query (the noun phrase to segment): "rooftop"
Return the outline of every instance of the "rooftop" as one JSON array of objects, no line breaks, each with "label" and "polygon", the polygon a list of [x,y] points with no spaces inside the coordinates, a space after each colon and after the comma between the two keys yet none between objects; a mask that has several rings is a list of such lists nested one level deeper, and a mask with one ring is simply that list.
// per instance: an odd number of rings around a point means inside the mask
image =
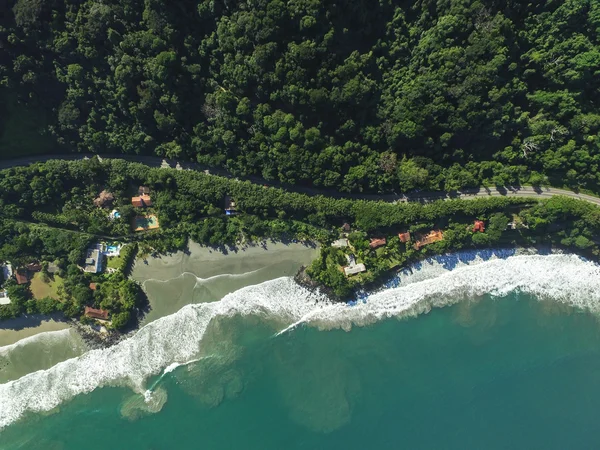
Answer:
[{"label": "rooftop", "polygon": [[86,306],[84,312],[85,316],[96,319],[104,320],[108,320],[109,312],[105,310],[92,308],[87,306]]},{"label": "rooftop", "polygon": [[348,247],[349,244],[348,239],[342,238],[332,242],[331,246],[334,247],[339,248],[343,248]]},{"label": "rooftop", "polygon": [[372,238],[369,245],[371,249],[374,249],[382,246],[387,244],[386,238]]},{"label": "rooftop", "polygon": [[366,266],[362,263],[361,263],[351,266],[344,267],[344,271],[346,276],[348,276],[360,273],[366,271]]},{"label": "rooftop", "polygon": [[84,271],[90,273],[98,273],[102,271],[102,256],[99,248],[97,246],[87,250]]},{"label": "rooftop", "polygon": [[411,236],[410,232],[402,232],[397,235],[402,243],[405,243],[411,240]]},{"label": "rooftop", "polygon": [[15,274],[15,277],[18,285],[29,283],[29,279],[27,271],[22,269],[18,269]]},{"label": "rooftop", "polygon": [[431,230],[427,235],[423,235],[418,238],[413,247],[417,250],[426,245],[439,241],[443,240],[443,232],[440,230]]}]

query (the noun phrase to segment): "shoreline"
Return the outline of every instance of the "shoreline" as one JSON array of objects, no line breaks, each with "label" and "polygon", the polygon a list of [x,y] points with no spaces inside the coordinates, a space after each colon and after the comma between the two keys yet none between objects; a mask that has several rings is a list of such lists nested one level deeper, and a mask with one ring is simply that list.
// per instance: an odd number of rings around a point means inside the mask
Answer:
[{"label": "shoreline", "polygon": [[319,247],[317,243],[311,242],[286,243],[269,241],[224,251],[190,241],[187,249],[167,255],[136,259],[130,278],[140,283],[149,300],[149,309],[140,320],[140,327],[160,318],[174,313],[188,304],[218,301],[227,294],[246,287],[284,276],[293,277],[302,266],[310,264],[318,255]]},{"label": "shoreline", "polygon": [[5,321],[0,323],[0,347],[12,345],[23,339],[31,337],[42,333],[49,332],[59,331],[71,328],[70,321],[58,314],[54,314],[49,316],[39,315],[35,315],[23,316]]}]

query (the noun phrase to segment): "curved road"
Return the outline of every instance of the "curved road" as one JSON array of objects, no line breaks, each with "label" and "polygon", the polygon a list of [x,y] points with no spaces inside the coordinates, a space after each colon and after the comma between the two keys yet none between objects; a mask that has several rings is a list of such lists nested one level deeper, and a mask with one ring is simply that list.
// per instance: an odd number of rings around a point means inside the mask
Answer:
[{"label": "curved road", "polygon": [[[313,195],[322,195],[337,198],[345,198],[394,202],[416,201],[424,203],[432,201],[459,198],[467,199],[490,196],[511,196],[548,198],[554,196],[560,195],[582,200],[600,206],[600,197],[575,192],[559,188],[522,186],[501,188],[479,188],[465,189],[455,193],[437,192],[416,192],[405,194],[346,194],[331,190],[305,186],[294,185],[266,180],[260,177],[250,176],[243,179],[259,184],[267,184],[280,187],[286,190]],[[80,160],[98,156],[102,159],[122,159],[127,161],[141,163],[151,167],[171,168],[202,171],[208,174],[234,178],[231,174],[222,169],[210,168],[197,163],[189,162],[183,162],[145,155],[106,155],[84,154],[41,155],[8,160],[0,160],[0,169],[29,165],[35,163],[53,160]]]}]

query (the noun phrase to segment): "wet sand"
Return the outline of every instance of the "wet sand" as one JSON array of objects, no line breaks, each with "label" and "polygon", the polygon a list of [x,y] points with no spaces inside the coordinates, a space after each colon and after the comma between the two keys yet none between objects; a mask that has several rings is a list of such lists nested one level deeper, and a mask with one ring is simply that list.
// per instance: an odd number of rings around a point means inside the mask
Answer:
[{"label": "wet sand", "polygon": [[0,322],[0,347],[11,345],[22,339],[33,336],[40,333],[46,332],[63,330],[69,328],[68,323],[46,316],[31,316],[27,317],[22,317],[2,322]]},{"label": "wet sand", "polygon": [[270,243],[225,252],[191,242],[188,251],[137,261],[131,277],[142,284],[150,302],[151,309],[144,319],[142,324],[146,324],[161,317],[174,313],[187,304],[216,301],[228,294],[246,286],[258,284],[265,281],[285,276],[293,276],[302,265],[308,265],[318,256],[318,248],[314,245]]},{"label": "wet sand", "polygon": [[[131,278],[141,282],[150,300],[151,308],[141,325],[149,323],[159,318],[176,312],[187,304],[216,301],[231,292],[275,278],[294,275],[301,266],[310,264],[318,254],[318,248],[299,244],[268,243],[263,246],[248,247],[242,250],[223,252],[191,243],[188,251],[160,257],[137,261]],[[34,371],[46,369],[62,361],[81,355],[87,350],[87,346],[75,330],[66,330],[70,327],[58,317],[29,316],[0,323],[0,384],[16,379]]]}]

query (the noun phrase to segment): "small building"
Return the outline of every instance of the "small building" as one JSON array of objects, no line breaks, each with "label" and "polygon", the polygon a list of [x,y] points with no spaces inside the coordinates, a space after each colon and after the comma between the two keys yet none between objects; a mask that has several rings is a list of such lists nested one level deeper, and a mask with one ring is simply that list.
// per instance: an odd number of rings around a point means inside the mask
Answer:
[{"label": "small building", "polygon": [[100,246],[96,246],[87,250],[85,262],[84,271],[90,273],[98,273],[102,271],[102,256]]},{"label": "small building", "polygon": [[109,314],[109,312],[105,310],[92,308],[87,306],[86,305],[84,312],[85,316],[93,319],[104,320],[108,320]]},{"label": "small building", "polygon": [[410,241],[411,237],[410,232],[402,232],[398,234],[399,239],[402,243],[406,243]]},{"label": "small building", "polygon": [[89,288],[94,291],[97,290],[98,284],[93,282],[89,284]]},{"label": "small building", "polygon": [[350,232],[351,231],[351,227],[349,223],[344,223],[342,226],[342,230],[346,232]]},{"label": "small building", "polygon": [[366,271],[366,267],[363,263],[359,263],[352,266],[350,266],[344,267],[344,272],[346,276],[349,276],[364,272]]},{"label": "small building", "polygon": [[332,247],[339,248],[345,248],[349,246],[349,242],[348,239],[343,238],[335,241],[331,244]]},{"label": "small building", "polygon": [[15,278],[17,282],[17,284],[21,285],[26,284],[29,282],[29,278],[28,273],[26,270],[22,269],[18,269],[15,273]]},{"label": "small building", "polygon": [[150,196],[146,194],[144,194],[136,197],[132,197],[131,201],[133,206],[136,207],[148,207],[152,206],[152,201]]},{"label": "small building", "polygon": [[476,220],[474,223],[474,225],[472,231],[475,232],[485,232],[485,224],[484,222],[480,220]]},{"label": "small building", "polygon": [[225,196],[225,208],[224,208],[226,215],[231,215],[236,213],[237,212],[237,208],[236,203],[230,196]]},{"label": "small building", "polygon": [[10,263],[7,263],[3,265],[0,265],[0,268],[2,271],[4,281],[10,279],[13,275],[13,271],[12,267]]},{"label": "small building", "polygon": [[443,232],[440,230],[431,230],[427,235],[423,235],[418,238],[413,247],[417,250],[426,245],[439,241],[443,240]]},{"label": "small building", "polygon": [[387,241],[386,238],[372,238],[369,245],[371,249],[375,249],[380,247],[386,245]]},{"label": "small building", "polygon": [[8,296],[8,292],[7,294],[6,290],[0,290],[0,305],[7,305],[11,303],[11,301],[9,297]]},{"label": "small building", "polygon": [[31,272],[37,272],[41,271],[42,267],[40,263],[36,262],[34,263],[30,263],[25,266],[26,269]]},{"label": "small building", "polygon": [[150,193],[150,188],[146,186],[139,186],[138,190],[138,194],[141,196],[145,195],[149,195]]},{"label": "small building", "polygon": [[103,190],[99,195],[93,202],[95,206],[100,207],[104,207],[106,208],[111,206],[114,200],[114,195],[110,192],[106,190]]}]

